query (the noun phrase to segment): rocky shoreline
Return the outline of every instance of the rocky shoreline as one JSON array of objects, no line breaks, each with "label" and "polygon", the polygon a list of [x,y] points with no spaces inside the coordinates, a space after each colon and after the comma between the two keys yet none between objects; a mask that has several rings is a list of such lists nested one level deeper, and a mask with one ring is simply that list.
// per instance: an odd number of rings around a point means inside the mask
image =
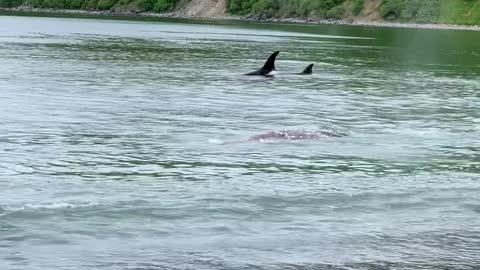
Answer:
[{"label": "rocky shoreline", "polygon": [[212,20],[217,21],[221,20],[238,21],[246,21],[264,23],[285,23],[289,24],[334,25],[359,26],[364,27],[383,27],[398,28],[421,29],[456,30],[473,31],[480,31],[480,26],[457,25],[439,24],[427,24],[405,23],[395,22],[373,21],[336,20],[326,19],[311,19],[289,18],[265,18],[257,16],[233,16],[229,15],[223,16],[206,17],[200,16],[189,16],[180,12],[160,13],[147,12],[129,11],[118,12],[114,11],[93,11],[79,10],[57,9],[42,9],[27,7],[18,7],[16,8],[0,8],[0,15],[24,15],[33,14],[44,15],[53,14],[60,15],[64,14],[69,15],[99,16],[104,17],[127,17],[131,18],[140,17],[163,18],[193,19],[204,20]]}]

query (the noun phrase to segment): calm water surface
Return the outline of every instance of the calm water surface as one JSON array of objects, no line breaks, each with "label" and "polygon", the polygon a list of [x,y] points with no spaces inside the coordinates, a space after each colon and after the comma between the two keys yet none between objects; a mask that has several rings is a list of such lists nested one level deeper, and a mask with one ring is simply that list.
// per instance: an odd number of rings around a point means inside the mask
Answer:
[{"label": "calm water surface", "polygon": [[[146,22],[16,17],[0,17],[0,270],[78,269],[478,269],[480,254],[480,32],[360,28],[337,26],[291,26],[229,23]],[[282,129],[347,133],[346,137],[304,141],[252,142],[247,139],[257,134]],[[257,69],[273,50],[281,51],[276,63],[280,74],[274,79],[245,77],[240,74]],[[288,75],[302,70],[308,63],[315,63],[313,76]]]}]

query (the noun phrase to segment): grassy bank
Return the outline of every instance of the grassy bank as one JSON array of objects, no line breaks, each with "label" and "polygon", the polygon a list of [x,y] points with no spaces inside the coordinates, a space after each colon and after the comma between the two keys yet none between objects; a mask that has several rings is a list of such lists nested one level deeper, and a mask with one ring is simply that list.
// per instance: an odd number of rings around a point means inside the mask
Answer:
[{"label": "grassy bank", "polygon": [[[328,19],[362,21],[383,21],[407,23],[434,23],[468,25],[480,25],[480,0],[228,0],[225,9],[227,13],[234,15],[245,16],[258,19],[278,18],[283,19],[293,18],[315,20]],[[189,0],[0,0],[0,6],[5,8],[24,7],[47,9],[65,9],[95,11],[128,12],[153,12],[160,13],[180,10],[189,4]],[[204,0],[201,5],[214,0]]]},{"label": "grassy bank", "polygon": [[391,20],[403,22],[434,23],[469,25],[480,25],[480,0],[383,0],[379,10],[382,17],[387,20]]},{"label": "grassy bank", "polygon": [[447,24],[470,25],[480,25],[480,0],[441,0],[439,22]]}]

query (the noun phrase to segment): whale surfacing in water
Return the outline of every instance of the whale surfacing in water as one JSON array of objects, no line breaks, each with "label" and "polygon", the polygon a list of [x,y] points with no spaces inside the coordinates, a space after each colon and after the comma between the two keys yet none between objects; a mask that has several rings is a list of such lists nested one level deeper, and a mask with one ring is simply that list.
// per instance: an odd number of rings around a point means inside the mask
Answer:
[{"label": "whale surfacing in water", "polygon": [[275,62],[276,58],[280,51],[277,51],[272,54],[269,57],[265,63],[261,68],[256,71],[245,74],[245,75],[252,76],[272,76],[268,74],[272,73],[271,72],[276,70],[275,67]]},{"label": "whale surfacing in water", "polygon": [[311,64],[309,65],[299,74],[304,75],[311,75],[313,72],[313,68],[314,64]]},{"label": "whale surfacing in water", "polygon": [[312,132],[304,131],[282,130],[284,131],[272,131],[256,135],[249,138],[249,141],[262,141],[285,140],[312,140],[319,139],[327,137],[338,137],[347,136],[344,134],[325,131],[316,131]]}]

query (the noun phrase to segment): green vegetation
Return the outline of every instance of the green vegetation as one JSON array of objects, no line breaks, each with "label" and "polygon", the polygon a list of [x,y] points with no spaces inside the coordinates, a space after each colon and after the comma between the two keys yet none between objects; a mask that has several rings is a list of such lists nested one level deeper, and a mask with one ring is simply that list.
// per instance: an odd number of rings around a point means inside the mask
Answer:
[{"label": "green vegetation", "polygon": [[440,15],[439,22],[449,24],[474,25],[480,25],[480,0],[440,0]]},{"label": "green vegetation", "polygon": [[154,3],[153,8],[155,12],[163,12],[172,10],[175,6],[176,4],[176,0],[159,0]]},{"label": "green vegetation", "polygon": [[22,4],[24,2],[21,0],[0,0],[0,7],[9,8],[18,6]]},{"label": "green vegetation", "polygon": [[383,0],[380,9],[381,16],[387,20],[397,20],[403,22],[434,23],[459,24],[468,25],[480,25],[480,0]]},{"label": "green vegetation", "polygon": [[[299,18],[322,19],[350,19],[352,15],[357,16],[366,16],[363,14],[379,14],[383,19],[391,21],[426,23],[439,23],[469,25],[480,25],[480,0],[382,0],[379,9],[372,9],[377,6],[373,0],[227,0],[227,12],[234,15],[251,16],[262,19],[267,18]],[[25,6],[35,8],[62,9],[99,10],[121,12],[165,12],[172,11],[188,1],[173,0],[0,0],[0,8],[12,8],[20,6]]]},{"label": "green vegetation", "polygon": [[228,7],[228,12],[237,15],[244,15],[251,14],[263,17],[278,17],[282,18],[289,17],[305,18],[309,17],[318,18],[329,18],[338,19],[342,18],[344,11],[343,7],[340,5],[346,0],[229,0]]},{"label": "green vegetation", "polygon": [[[353,15],[358,16],[366,6],[365,4],[373,0],[229,0],[228,5],[228,12],[237,15],[253,15],[263,18],[277,17],[278,18],[288,18],[292,17],[303,18],[321,18],[341,19],[345,17],[347,7],[351,10]],[[476,24],[480,24],[480,0],[382,0],[380,8],[377,12],[386,20],[405,22],[430,23],[444,23],[467,24],[471,25]],[[372,10],[368,12],[376,12]]]},{"label": "green vegetation", "polygon": [[[480,25],[480,0],[383,0],[378,13],[386,20],[405,22],[430,23],[446,23],[476,25]],[[261,18],[268,18],[272,17],[285,18],[293,17],[302,18],[323,18],[340,19],[344,18],[346,6],[350,6],[353,15],[359,15],[364,8],[366,3],[372,0],[229,0],[228,5],[228,12],[237,15],[255,15]],[[353,4],[344,6],[345,2]]]},{"label": "green vegetation", "polygon": [[99,0],[97,5],[97,9],[102,10],[110,10],[116,3],[116,1],[114,0]]},{"label": "green vegetation", "polygon": [[34,8],[61,9],[70,9],[93,10],[131,11],[136,11],[140,12],[147,11],[162,12],[174,10],[177,0],[0,0],[0,7],[8,8],[17,7],[22,5]]},{"label": "green vegetation", "polygon": [[355,0],[353,8],[353,14],[357,16],[358,15],[359,15],[363,8],[364,4],[364,0]]},{"label": "green vegetation", "polygon": [[398,20],[408,22],[412,21],[422,23],[437,23],[440,13],[440,0],[383,0],[380,8],[380,12],[381,16],[387,20]]},{"label": "green vegetation", "polygon": [[339,5],[340,6],[336,6],[327,11],[326,18],[340,20],[338,19],[342,19],[342,17],[345,12],[343,6]]}]

